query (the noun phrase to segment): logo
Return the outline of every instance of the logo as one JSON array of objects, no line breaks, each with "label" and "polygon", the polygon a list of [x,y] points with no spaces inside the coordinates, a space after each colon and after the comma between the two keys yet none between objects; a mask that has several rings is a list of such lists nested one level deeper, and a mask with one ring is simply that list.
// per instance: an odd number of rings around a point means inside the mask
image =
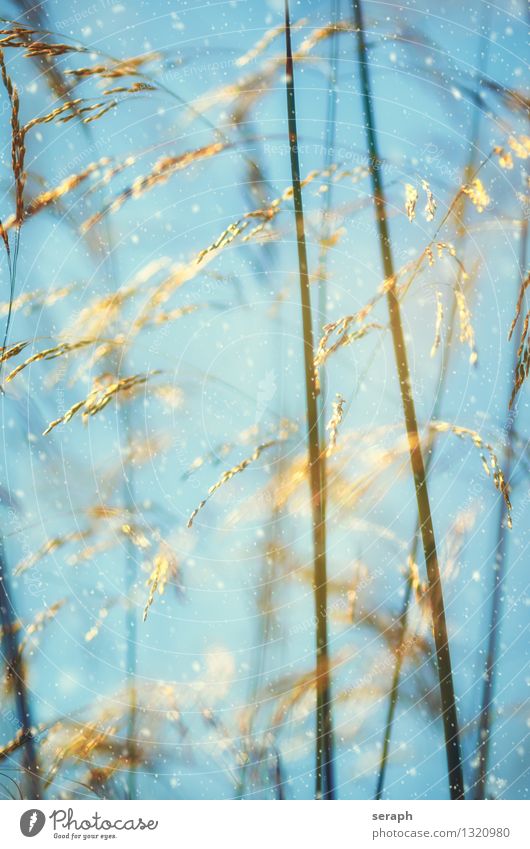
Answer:
[{"label": "logo", "polygon": [[20,829],[23,835],[27,837],[32,837],[40,833],[44,826],[46,821],[45,813],[37,809],[30,809],[22,814],[20,821]]}]

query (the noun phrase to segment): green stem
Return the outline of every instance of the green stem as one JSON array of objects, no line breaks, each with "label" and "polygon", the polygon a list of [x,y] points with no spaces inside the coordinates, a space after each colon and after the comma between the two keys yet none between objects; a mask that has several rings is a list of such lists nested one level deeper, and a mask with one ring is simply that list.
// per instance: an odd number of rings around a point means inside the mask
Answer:
[{"label": "green stem", "polygon": [[444,603],[434,530],[428,492],[425,467],[418,427],[398,296],[395,284],[394,265],[389,234],[384,193],[379,167],[380,162],[373,111],[369,70],[361,4],[358,0],[353,1],[353,10],[357,31],[358,57],[361,80],[361,93],[368,149],[371,162],[371,179],[384,275],[388,283],[387,301],[394,352],[398,374],[403,410],[409,445],[410,459],[417,500],[418,514],[428,579],[439,677],[450,793],[451,799],[464,799],[464,789],[460,741]]},{"label": "green stem", "polygon": [[[474,791],[475,799],[481,800],[485,799],[491,740],[491,725],[494,695],[494,684],[501,616],[501,607],[506,567],[506,550],[505,505],[501,498],[495,557],[489,633],[478,733],[478,765]],[[507,445],[505,474],[508,481],[510,480],[513,454],[512,448],[513,434],[516,417],[516,409],[512,415],[508,415],[505,426]],[[526,275],[528,235],[528,219],[524,218],[522,223],[520,264],[521,274]],[[517,361],[517,351],[515,351],[514,372]]]},{"label": "green stem", "polygon": [[[403,649],[407,631],[409,609],[412,597],[412,586],[410,573],[407,577],[405,593],[399,619],[400,635],[388,704],[383,743],[376,790],[374,798],[379,801],[382,797],[390,748],[393,724],[399,696],[399,687],[404,655]],[[435,420],[439,418],[447,383],[449,361],[453,348],[452,344],[457,316],[457,301],[453,296],[449,318],[445,350],[442,354],[435,401],[431,418]],[[477,148],[479,140],[481,111],[478,107],[474,112],[471,125],[469,158],[463,169],[463,185],[471,182],[476,168]],[[466,195],[460,195],[458,204],[453,208],[456,221],[457,247],[457,254],[461,253],[466,237],[466,230],[464,224],[464,214],[468,199]],[[416,562],[420,533],[418,518],[410,551],[411,562]],[[488,40],[482,49],[482,38],[480,44],[478,64],[481,74],[485,73]],[[435,442],[426,459],[426,472],[427,478],[435,455]],[[462,271],[459,265],[455,287],[459,288],[462,284]]]},{"label": "green stem", "polygon": [[308,452],[312,513],[314,564],[313,586],[316,622],[316,753],[316,799],[333,799],[335,794],[333,770],[333,739],[331,709],[331,693],[327,625],[327,592],[326,531],[323,496],[323,486],[317,403],[317,391],[314,364],[314,349],[310,289],[298,150],[298,141],[289,8],[288,0],[285,1],[286,65],[286,87],[290,156],[297,241],[304,354]]}]

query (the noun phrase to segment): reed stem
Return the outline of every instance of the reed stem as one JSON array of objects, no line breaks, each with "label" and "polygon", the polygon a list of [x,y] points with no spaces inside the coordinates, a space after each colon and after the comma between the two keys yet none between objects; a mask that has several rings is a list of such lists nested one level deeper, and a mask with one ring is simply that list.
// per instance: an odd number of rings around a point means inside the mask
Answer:
[{"label": "reed stem", "polygon": [[[502,497],[499,506],[499,515],[495,556],[489,632],[478,732],[478,759],[477,776],[474,786],[474,798],[480,800],[485,799],[491,742],[491,729],[494,695],[495,675],[501,619],[501,608],[506,568],[506,552],[507,538],[505,524],[505,507]],[[512,447],[514,429],[516,418],[516,406],[513,413],[507,416],[505,425],[506,443],[506,464],[505,469],[506,479],[510,481],[513,454]],[[522,273],[526,275],[528,239],[528,218],[523,218],[522,225],[519,265]],[[517,349],[515,349],[514,374],[517,361]]]},{"label": "reed stem", "polygon": [[380,162],[372,104],[371,87],[361,1],[353,0],[353,9],[357,35],[358,55],[361,83],[361,94],[368,150],[371,163],[371,177],[383,270],[388,284],[387,301],[394,352],[398,374],[404,416],[409,445],[410,459],[417,499],[418,514],[429,586],[442,708],[450,794],[452,799],[464,799],[464,789],[460,741],[444,603],[435,537],[429,498],[424,460],[419,434],[398,296],[395,284],[394,266],[386,212],[385,196],[379,169]]},{"label": "reed stem", "polygon": [[[407,577],[405,592],[399,619],[400,634],[386,717],[382,751],[374,800],[382,799],[390,748],[393,725],[399,694],[399,687],[402,667],[405,656],[403,650],[408,624],[408,616],[412,595],[412,583],[410,573]],[[457,300],[453,297],[448,323],[445,349],[442,353],[439,375],[436,385],[437,389],[432,415],[433,420],[439,419],[447,383],[449,361],[453,348],[452,344],[457,316]],[[471,182],[476,166],[476,149],[479,137],[480,119],[480,107],[474,112],[471,130],[471,146],[469,158],[463,170],[463,185]],[[458,239],[457,254],[461,252],[465,239],[466,231],[463,223],[465,208],[467,204],[467,195],[461,195],[459,207],[455,208],[457,235]],[[409,556],[412,562],[416,563],[420,534],[419,519],[417,519]],[[425,462],[427,479],[435,454],[436,442],[434,442]],[[458,268],[456,286],[462,286],[462,269]],[[482,51],[478,51],[481,57],[485,55]],[[484,70],[480,61],[479,67]]]},{"label": "reed stem", "polygon": [[326,531],[323,496],[323,484],[317,403],[317,392],[314,363],[314,347],[309,277],[300,173],[290,20],[288,0],[285,1],[286,69],[286,87],[290,158],[298,253],[301,309],[303,333],[308,452],[312,513],[314,564],[313,586],[316,622],[316,739],[315,743],[316,779],[316,799],[333,799],[335,795],[333,760],[333,738],[331,708],[331,692],[327,624],[327,592]]}]

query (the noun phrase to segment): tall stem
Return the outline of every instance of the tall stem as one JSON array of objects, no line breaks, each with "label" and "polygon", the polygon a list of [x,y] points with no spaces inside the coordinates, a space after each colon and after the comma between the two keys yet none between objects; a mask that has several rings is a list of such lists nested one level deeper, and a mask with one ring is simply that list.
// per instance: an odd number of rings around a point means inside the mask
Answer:
[{"label": "tall stem", "polygon": [[[321,214],[321,241],[318,262],[318,312],[317,329],[321,336],[323,332],[322,326],[325,322],[327,298],[327,260],[329,248],[326,243],[330,234],[330,226],[329,222],[333,197],[333,182],[331,170],[335,156],[337,96],[336,92],[337,82],[338,37],[335,31],[331,36],[329,42],[329,82],[327,104],[324,161],[324,171],[327,175],[324,183],[326,190],[323,196],[323,202]],[[319,377],[320,389],[317,400],[319,417],[319,425],[321,444],[324,449],[326,437],[326,404],[327,384],[326,371],[323,364],[319,370]],[[340,0],[330,0],[330,22],[335,25],[339,22]],[[325,456],[323,462],[325,467]]]},{"label": "tall stem", "polygon": [[422,449],[419,434],[398,296],[395,284],[394,267],[386,213],[385,195],[379,170],[380,162],[372,104],[371,88],[361,2],[354,0],[353,9],[357,33],[358,55],[361,83],[361,93],[368,149],[371,162],[371,177],[383,270],[388,283],[387,301],[394,352],[398,374],[404,416],[408,439],[411,465],[415,487],[419,520],[429,586],[441,697],[450,793],[452,799],[464,799],[464,787],[458,723],[442,587]]},{"label": "tall stem", "polygon": [[[409,609],[412,597],[412,578],[408,574],[399,620],[399,641],[388,704],[382,750],[375,794],[374,798],[379,801],[382,797],[388,762],[392,732],[399,695],[399,687],[402,667],[406,654],[403,650],[407,633]],[[457,310],[457,300],[453,297],[448,323],[446,345],[441,357],[436,396],[431,418],[435,420],[439,418],[447,384],[449,362],[453,348],[452,343],[456,324]],[[462,185],[471,182],[477,163],[477,149],[479,141],[482,110],[479,104],[473,113],[470,131],[470,149],[468,158],[463,170]],[[457,248],[457,254],[461,253],[467,234],[464,222],[464,215],[468,200],[467,195],[462,194],[455,209]],[[477,64],[480,78],[485,74],[489,42],[485,38],[480,38]],[[416,562],[420,533],[418,518],[410,551],[411,562]],[[434,442],[425,462],[427,478],[435,455],[436,442]],[[457,272],[456,287],[462,286],[462,271],[459,265]],[[484,32],[488,31],[489,10],[484,13],[485,20],[483,28]],[[477,91],[475,95],[477,101],[479,96]]]},{"label": "tall stem", "polygon": [[[487,652],[478,731],[478,759],[477,776],[474,788],[474,798],[481,800],[485,798],[491,741],[491,726],[494,696],[495,673],[501,618],[501,606],[506,568],[506,548],[507,540],[505,524],[505,509],[503,499],[499,505],[499,516],[495,555],[490,621]],[[513,414],[508,416],[505,423],[506,443],[506,464],[505,468],[506,480],[510,480],[512,468],[512,445],[516,414],[515,408]],[[528,218],[523,218],[520,251],[520,268],[522,275],[526,274],[528,238]],[[517,363],[517,351],[515,351],[513,374]]]},{"label": "tall stem", "polygon": [[40,800],[41,796],[38,761],[33,733],[33,725],[28,688],[23,660],[20,650],[20,645],[15,627],[15,623],[12,613],[12,605],[10,589],[3,542],[0,538],[0,622],[3,634],[3,649],[2,653],[10,683],[13,688],[18,725],[18,732],[25,740],[23,750],[23,765],[27,776],[28,798]]},{"label": "tall stem", "polygon": [[316,798],[333,799],[335,794],[333,768],[333,742],[327,620],[326,528],[322,492],[322,474],[317,405],[317,393],[314,364],[314,348],[310,291],[300,173],[290,21],[288,0],[285,0],[286,66],[286,87],[290,158],[298,251],[299,278],[304,350],[305,386],[307,421],[307,435],[312,514],[314,565],[313,586],[316,622],[316,752]]}]

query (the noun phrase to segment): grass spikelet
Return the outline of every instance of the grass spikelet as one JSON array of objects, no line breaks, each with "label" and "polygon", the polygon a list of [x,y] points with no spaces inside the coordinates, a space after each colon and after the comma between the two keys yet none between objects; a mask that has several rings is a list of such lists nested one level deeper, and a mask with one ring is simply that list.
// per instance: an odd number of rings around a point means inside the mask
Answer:
[{"label": "grass spikelet", "polygon": [[197,515],[204,507],[217,490],[239,473],[243,472],[246,468],[258,459],[264,451],[282,441],[282,439],[272,439],[258,445],[254,450],[251,455],[230,469],[225,471],[218,480],[208,490],[208,494],[197,506],[190,515],[186,527],[191,528]]},{"label": "grass spikelet", "polygon": [[10,252],[10,246],[8,237],[7,232],[1,220],[0,221],[0,237],[3,241],[6,252],[9,258]]},{"label": "grass spikelet", "polygon": [[156,313],[151,319],[142,320],[142,322],[135,322],[133,326],[135,330],[148,324],[158,325],[168,323],[193,313],[208,305],[194,304],[189,304],[169,311]]},{"label": "grass spikelet", "polygon": [[509,403],[509,408],[512,408],[517,395],[528,376],[530,369],[530,348],[528,343],[529,339],[529,334],[528,334],[530,318],[530,310],[526,315],[522,325],[520,344],[517,351],[517,361],[515,366],[514,383]]},{"label": "grass spikelet", "polygon": [[[237,238],[241,236],[244,242],[259,241],[265,230],[280,212],[284,204],[293,199],[293,187],[289,185],[281,195],[274,199],[268,206],[258,208],[246,214],[226,227],[212,243],[205,248],[201,250],[193,262],[194,265],[200,265],[207,258],[228,246]],[[370,171],[364,166],[359,166],[354,169],[345,170],[335,173],[334,182],[351,178],[353,183],[365,178]],[[303,188],[311,184],[318,178],[325,178],[331,176],[335,171],[335,167],[328,169],[310,171],[305,178],[300,180],[300,187]],[[251,227],[252,222],[256,220],[260,221],[255,227]]]},{"label": "grass spikelet", "polygon": [[524,160],[530,156],[530,137],[522,135],[518,138],[510,136],[508,140],[509,145],[517,157]]},{"label": "grass spikelet", "polygon": [[508,528],[512,529],[512,507],[509,495],[510,489],[509,484],[506,480],[502,469],[500,466],[494,449],[490,443],[484,441],[477,431],[466,427],[447,422],[438,421],[440,422],[432,422],[429,426],[431,430],[440,433],[445,433],[450,432],[462,439],[470,439],[475,447],[479,449],[480,453],[480,457],[484,471],[490,477],[492,477],[495,487],[501,494],[505,504],[507,516],[506,521]]},{"label": "grass spikelet", "polygon": [[424,214],[427,222],[433,221],[435,216],[437,206],[436,201],[432,192],[429,184],[426,180],[422,179],[421,181],[421,185],[426,195],[426,204],[424,210]]},{"label": "grass spikelet", "polygon": [[68,565],[74,567],[82,563],[91,562],[99,554],[107,551],[115,544],[115,540],[102,540],[91,545],[86,545],[79,551],[69,556],[67,560]]},{"label": "grass spikelet", "polygon": [[[367,335],[370,331],[383,329],[383,325],[376,322],[370,322],[363,324],[358,328],[351,331],[347,332],[351,326],[362,321],[371,310],[372,306],[364,308],[360,311],[354,314],[346,316],[325,325],[323,329],[324,333],[319,342],[315,357],[314,364],[316,370],[327,361],[329,356],[340,348],[360,339]],[[328,347],[328,343],[333,334],[336,334],[336,340]]]},{"label": "grass spikelet", "polygon": [[470,351],[469,358],[470,365],[475,365],[478,360],[478,355],[475,343],[475,332],[471,323],[471,315],[464,292],[462,288],[455,288],[454,294],[458,311],[458,318],[460,325],[460,341],[468,345]]},{"label": "grass spikelet", "polygon": [[109,157],[103,157],[97,161],[91,163],[83,170],[64,179],[60,184],[53,188],[40,194],[31,201],[24,210],[24,218],[28,218],[40,211],[77,188],[83,182],[110,162]]},{"label": "grass spikelet", "polygon": [[69,733],[63,735],[64,743],[56,747],[53,760],[45,780],[44,787],[48,788],[53,782],[63,763],[70,760],[77,762],[85,763],[97,751],[108,753],[113,751],[116,733],[118,729],[114,719],[102,723],[103,727],[99,730],[100,720],[84,723],[80,728],[63,729]]},{"label": "grass spikelet", "polygon": [[[49,43],[37,41],[32,41],[27,48],[25,53],[25,57],[30,58],[44,57],[51,58],[58,58],[67,54],[78,52],[82,52],[83,48],[69,44],[63,43]],[[9,46],[21,46],[10,43]]]},{"label": "grass spikelet", "polygon": [[329,438],[326,453],[328,457],[332,454],[336,447],[338,429],[341,423],[343,418],[345,399],[337,392],[336,399],[332,404],[332,415],[326,426],[326,430],[329,431]]},{"label": "grass spikelet", "polygon": [[147,621],[146,620],[156,592],[162,595],[169,580],[174,578],[178,575],[179,565],[176,556],[170,547],[163,541],[153,561],[153,569],[147,581],[147,585],[149,589],[149,594],[143,612],[143,621]]},{"label": "grass spikelet", "polygon": [[[530,310],[528,310],[522,323],[520,339],[516,355],[516,359],[514,373],[514,381],[508,408],[512,408],[517,395],[528,376],[530,369],[529,327],[530,323]],[[530,284],[530,272],[523,279],[519,289],[515,316],[510,327],[508,338],[511,339],[520,316],[524,297],[527,290]]]},{"label": "grass spikelet", "polygon": [[428,589],[427,583],[421,581],[418,565],[410,555],[407,558],[407,563],[409,574],[409,578],[412,590],[414,593],[418,602],[421,603]]},{"label": "grass spikelet", "polygon": [[461,187],[461,191],[472,200],[471,201],[479,213],[481,213],[490,205],[491,200],[482,182],[479,178],[475,178],[472,182]]},{"label": "grass spikelet", "polygon": [[[4,348],[0,349],[0,362],[2,363],[8,360],[22,352],[30,343],[30,341],[23,341],[25,342],[20,342],[13,345],[8,348]],[[9,306],[7,308],[9,311]]]},{"label": "grass spikelet", "polygon": [[[7,72],[2,49],[0,49],[0,75],[9,100],[11,115],[11,162],[12,172],[15,189],[15,209],[13,220],[16,227],[13,250],[11,250],[10,241],[7,231],[8,227],[7,222],[2,223],[0,231],[6,252],[9,272],[9,299],[10,307],[8,311],[2,346],[5,350],[9,333],[12,313],[11,306],[14,299],[20,241],[20,230],[23,218],[24,200],[23,196],[26,179],[26,174],[24,165],[26,150],[24,129],[21,125],[19,117],[19,97],[17,89]],[[2,371],[2,361],[0,361],[0,375]]]},{"label": "grass spikelet", "polygon": [[132,154],[130,154],[120,161],[105,169],[100,179],[93,185],[88,188],[88,193],[92,193],[98,190],[102,185],[105,186],[111,183],[114,177],[131,167],[138,161],[138,157]]},{"label": "grass spikelet", "polygon": [[85,404],[85,400],[77,402],[69,408],[69,410],[61,417],[50,422],[47,428],[43,432],[43,436],[47,435],[54,429],[59,425],[63,423],[68,423],[73,417]]},{"label": "grass spikelet", "polygon": [[[12,47],[25,46],[30,38],[38,33],[38,30],[12,22],[10,22],[10,26],[0,28],[0,34],[2,37],[0,40],[0,45]],[[17,44],[17,38],[21,42]],[[21,40],[25,38],[25,42]]]},{"label": "grass spikelet", "polygon": [[[88,124],[100,119],[102,117],[112,109],[117,106],[118,101],[112,100],[107,103],[99,103],[86,108],[94,114],[92,114],[87,116],[82,119],[82,123]],[[84,109],[80,109],[80,113],[83,113]]]},{"label": "grass spikelet", "polygon": [[24,634],[23,638],[20,642],[18,649],[20,655],[24,652],[25,648],[28,643],[30,638],[34,637],[38,633],[42,632],[46,625],[55,619],[57,615],[65,603],[66,599],[61,599],[47,607],[45,610],[39,612],[30,624],[24,628]]},{"label": "grass spikelet", "polygon": [[128,86],[117,86],[103,91],[103,95],[107,96],[120,93],[134,93],[150,91],[156,91],[156,86],[143,82],[136,82]]},{"label": "grass spikelet", "polygon": [[[255,424],[239,432],[234,440],[230,442],[226,442],[216,446],[214,450],[207,453],[196,456],[195,458],[182,475],[183,480],[189,479],[192,475],[206,464],[215,465],[230,454],[234,449],[241,445],[247,445],[251,442],[255,441],[259,434],[259,426]],[[282,420],[281,425],[282,433],[289,431],[293,433],[297,432],[297,428],[295,424],[286,420]]]},{"label": "grass spikelet", "polygon": [[168,181],[174,174],[183,170],[198,162],[212,157],[226,149],[227,143],[215,142],[201,148],[176,156],[169,156],[163,157],[157,161],[151,171],[146,175],[137,177],[131,185],[117,195],[99,211],[86,220],[81,227],[81,232],[85,233],[102,220],[107,214],[117,212],[128,199],[137,199],[155,187]]},{"label": "grass spikelet", "polygon": [[74,286],[65,286],[50,290],[43,289],[24,293],[15,298],[11,304],[7,303],[0,304],[0,316],[7,315],[10,309],[13,312],[26,308],[30,311],[36,308],[52,306],[57,302],[70,294],[73,290]]},{"label": "grass spikelet", "polygon": [[321,42],[338,33],[348,33],[354,31],[351,22],[344,20],[337,20],[314,30],[303,40],[298,49],[293,55],[293,60],[296,62],[310,54],[313,49]]},{"label": "grass spikelet", "polygon": [[38,729],[32,728],[20,728],[17,732],[14,738],[0,748],[0,761],[7,759],[8,757],[10,760],[12,755],[27,744],[28,740],[30,740],[35,736],[36,732],[44,730],[44,726],[40,726]]},{"label": "grass spikelet", "polygon": [[90,77],[98,77],[104,79],[115,79],[137,75],[142,67],[150,63],[158,60],[162,58],[161,52],[151,52],[139,56],[131,57],[115,61],[111,64],[102,64],[66,70],[64,76],[71,76],[78,80],[86,79]]},{"label": "grass spikelet", "polygon": [[3,84],[9,98],[11,109],[11,149],[12,169],[15,186],[15,224],[19,228],[23,220],[23,195],[26,178],[24,167],[26,149],[25,144],[25,131],[19,120],[19,98],[18,91],[7,72],[4,60],[3,52],[0,48],[0,72]]},{"label": "grass spikelet", "polygon": [[[430,267],[434,267],[435,259],[433,250],[435,246],[439,260],[446,254],[454,260],[459,268],[459,278],[458,283],[454,288],[454,296],[459,319],[460,331],[460,341],[467,344],[470,349],[469,362],[474,366],[478,360],[478,353],[476,349],[474,329],[471,320],[471,314],[461,282],[469,279],[469,275],[460,259],[456,256],[456,249],[451,243],[438,241],[427,246],[420,257],[420,263],[425,256]],[[442,308],[437,296],[437,326],[439,313]],[[418,264],[412,276],[414,277],[418,267]],[[405,287],[410,286],[410,280]],[[430,354],[433,356],[433,347]]]},{"label": "grass spikelet", "polygon": [[436,291],[436,314],[434,340],[430,352],[431,358],[435,356],[438,349],[441,343],[441,332],[444,314],[442,296],[441,292]]},{"label": "grass spikelet", "polygon": [[65,342],[51,348],[46,349],[33,355],[17,366],[6,378],[6,382],[10,382],[23,370],[33,363],[43,360],[51,360],[68,354],[86,347],[94,343],[98,340],[93,339],[85,339],[70,343]]},{"label": "grass spikelet", "polygon": [[478,362],[478,354],[476,348],[474,330],[471,321],[471,315],[464,292],[461,288],[454,288],[454,296],[456,300],[458,312],[460,329],[460,341],[468,345],[470,352],[469,363],[474,365]]},{"label": "grass spikelet", "polygon": [[128,394],[133,390],[145,384],[160,371],[154,371],[146,374],[140,374],[118,379],[112,378],[108,379],[104,376],[95,381],[93,389],[85,399],[77,402],[63,415],[50,423],[42,435],[47,435],[60,424],[68,423],[79,411],[83,409],[82,416],[84,421],[98,413],[106,407],[114,397],[120,394]]},{"label": "grass spikelet", "polygon": [[160,370],[155,370],[149,373],[133,375],[128,377],[116,379],[111,377],[108,383],[105,385],[106,380],[96,382],[92,396],[85,404],[85,408],[83,412],[83,419],[95,415],[106,407],[113,397],[122,393],[126,394],[139,387],[146,384],[152,377],[160,374]]},{"label": "grass spikelet", "polygon": [[20,575],[32,567],[43,558],[53,553],[73,541],[84,539],[87,533],[86,531],[75,531],[65,535],[51,538],[46,541],[33,553],[24,558],[17,566],[15,570],[15,575]]},{"label": "grass spikelet", "polygon": [[[82,334],[82,338],[92,338],[97,342],[105,332],[109,332],[113,323],[119,319],[123,306],[136,294],[143,283],[147,281],[147,270],[143,269],[128,285],[124,285],[116,291],[102,297],[98,297],[81,310],[76,319],[68,329],[69,336],[76,338],[77,334]],[[159,266],[155,263],[151,268],[154,274],[158,271]]]},{"label": "grass spikelet", "polygon": [[[453,258],[457,259],[456,254],[456,250],[454,246],[450,243],[438,241],[436,243],[436,247],[439,259],[443,258],[444,252],[446,252]],[[464,279],[467,278],[467,274],[460,263],[461,268],[464,272]]]},{"label": "grass spikelet", "polygon": [[[193,114],[202,113],[221,103],[232,103],[231,114],[231,120],[234,125],[241,125],[246,121],[250,110],[271,88],[276,78],[284,70],[284,59],[280,54],[265,62],[257,72],[248,74],[233,83],[214,89],[199,97],[194,103],[192,109]],[[310,58],[313,50],[318,44],[338,33],[351,31],[351,23],[344,21],[339,21],[315,29],[304,39],[293,55],[293,62],[301,62]]]},{"label": "grass spikelet", "polygon": [[498,157],[498,161],[499,165],[502,169],[508,170],[512,170],[514,166],[513,159],[511,153],[500,146],[495,146],[493,149],[493,153]]},{"label": "grass spikelet", "polygon": [[408,219],[411,224],[415,218],[415,212],[418,199],[418,192],[416,188],[408,182],[405,186],[405,208]]},{"label": "grass spikelet", "polygon": [[523,301],[524,297],[526,291],[530,285],[530,271],[523,279],[519,290],[518,295],[515,314],[514,318],[511,324],[508,336],[508,340],[511,340],[513,333],[520,315]]},{"label": "grass spikelet", "polygon": [[237,59],[235,63],[237,67],[242,67],[254,61],[259,56],[273,43],[275,39],[283,33],[284,29],[284,24],[280,24],[275,27],[268,30],[258,42],[248,51],[243,55]]},{"label": "grass spikelet", "polygon": [[151,543],[150,541],[142,529],[138,526],[129,522],[126,522],[120,525],[119,530],[124,536],[130,540],[135,547],[142,551],[144,551],[151,547]]},{"label": "grass spikelet", "polygon": [[73,117],[77,112],[77,107],[83,102],[83,98],[77,98],[68,100],[44,115],[34,117],[24,125],[24,132],[26,133],[34,127],[36,126],[53,122],[57,118],[61,117],[66,113],[71,113]]}]

